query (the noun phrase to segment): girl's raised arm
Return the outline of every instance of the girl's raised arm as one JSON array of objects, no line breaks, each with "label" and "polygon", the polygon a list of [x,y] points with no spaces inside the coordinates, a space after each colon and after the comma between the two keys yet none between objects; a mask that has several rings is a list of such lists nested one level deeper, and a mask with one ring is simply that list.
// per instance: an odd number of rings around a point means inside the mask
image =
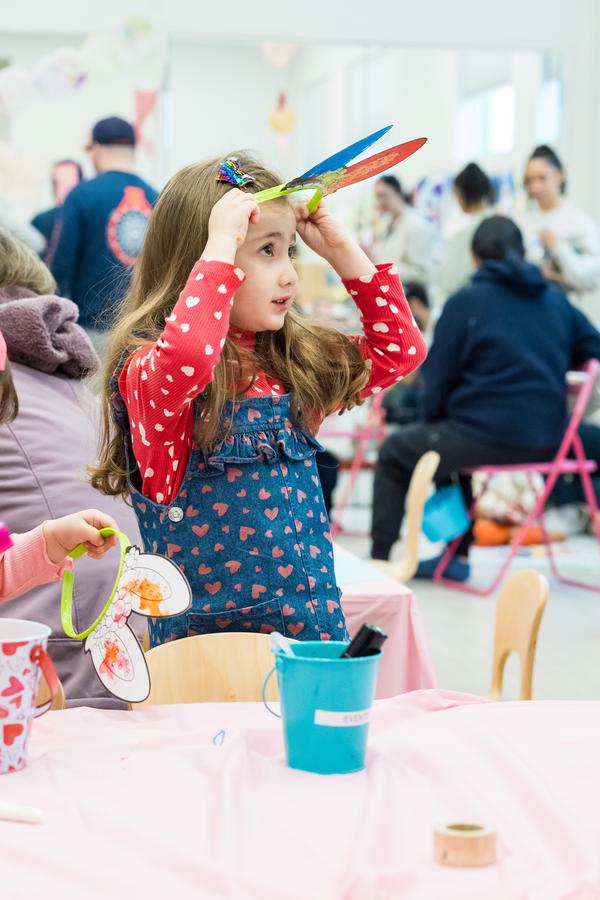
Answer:
[{"label": "girl's raised arm", "polygon": [[403,293],[396,266],[391,264],[375,266],[357,244],[344,231],[330,214],[325,203],[321,202],[317,210],[310,214],[304,205],[295,206],[297,230],[307,245],[326,260],[336,271],[361,312],[363,334],[353,337],[365,359],[371,363],[371,375],[361,396],[366,397],[376,393],[398,381],[419,366],[426,356],[426,347]]},{"label": "girl's raised arm", "polygon": [[160,503],[167,502],[175,495],[182,478],[193,440],[194,414],[194,398],[210,383],[229,329],[229,319],[234,295],[246,275],[233,265],[237,249],[244,241],[249,223],[258,219],[258,208],[250,195],[233,188],[214,205],[209,219],[208,240],[200,259],[194,266],[171,314],[167,317],[162,334],[155,344],[141,348],[128,359],[119,377],[119,390],[127,406],[133,450],[141,473],[143,493]]},{"label": "girl's raised arm", "polygon": [[344,285],[360,310],[363,334],[351,338],[358,346],[364,359],[372,361],[369,381],[361,393],[363,397],[368,397],[401,380],[420,365],[426,357],[426,345],[406,300],[395,264],[378,265],[376,272],[353,279],[344,281]]},{"label": "girl's raised arm", "polygon": [[[194,420],[194,398],[210,383],[228,332],[231,306],[235,292],[245,277],[242,271],[227,263],[201,259],[195,265],[158,341],[149,347],[140,348],[127,360],[119,379],[119,389],[127,407],[133,448],[142,478],[142,491],[160,503],[170,499],[179,485],[192,444]],[[176,474],[181,463],[182,471]]]}]

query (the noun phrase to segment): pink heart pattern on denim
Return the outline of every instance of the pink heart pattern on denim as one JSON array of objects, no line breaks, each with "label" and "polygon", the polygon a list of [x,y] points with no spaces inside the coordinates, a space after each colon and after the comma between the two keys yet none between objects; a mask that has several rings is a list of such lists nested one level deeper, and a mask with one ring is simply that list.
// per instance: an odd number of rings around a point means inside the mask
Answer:
[{"label": "pink heart pattern on denim", "polygon": [[227,437],[207,451],[193,449],[178,493],[168,505],[157,504],[137,491],[132,483],[132,497],[146,551],[165,553],[177,563],[192,585],[193,607],[183,615],[149,622],[151,646],[191,635],[225,631],[280,632],[294,638],[314,640],[346,640],[347,632],[334,572],[332,542],[315,461],[318,441],[292,424],[289,394],[243,400],[225,407],[224,416],[233,422]]}]

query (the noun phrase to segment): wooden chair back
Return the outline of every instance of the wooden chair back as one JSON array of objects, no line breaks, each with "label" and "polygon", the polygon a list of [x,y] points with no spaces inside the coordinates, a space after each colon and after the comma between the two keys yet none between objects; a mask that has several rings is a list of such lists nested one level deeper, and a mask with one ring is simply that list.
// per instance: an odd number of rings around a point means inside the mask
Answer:
[{"label": "wooden chair back", "polygon": [[[268,635],[256,633],[216,633],[191,637],[165,643],[148,651],[145,656],[149,669],[152,687],[149,697],[141,703],[133,704],[133,708],[161,704],[207,702],[252,702],[262,700],[262,684],[275,663]],[[265,695],[268,700],[278,700],[277,679],[271,678]]]},{"label": "wooden chair back", "polygon": [[492,675],[491,699],[499,699],[502,692],[503,676],[506,660],[512,652],[516,652],[520,659],[521,671],[520,700],[528,700],[532,699],[532,682],[535,651],[540,624],[548,598],[549,587],[547,579],[537,572],[528,570],[515,573],[508,577],[501,588],[497,605]]},{"label": "wooden chair back", "polygon": [[370,561],[377,568],[394,578],[404,583],[409,581],[414,575],[418,567],[419,561],[419,540],[421,531],[424,507],[440,462],[440,455],[434,451],[427,451],[419,460],[413,471],[408,489],[405,512],[406,522],[404,553],[402,560],[395,562]]}]

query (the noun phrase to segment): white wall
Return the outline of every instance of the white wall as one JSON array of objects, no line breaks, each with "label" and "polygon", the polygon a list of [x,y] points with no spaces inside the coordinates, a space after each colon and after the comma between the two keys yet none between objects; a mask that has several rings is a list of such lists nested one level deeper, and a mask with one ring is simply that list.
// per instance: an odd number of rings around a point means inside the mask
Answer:
[{"label": "white wall", "polygon": [[[219,136],[225,122],[224,144],[253,144],[287,173],[304,154],[297,151],[308,140],[303,126],[301,138],[274,141],[264,122],[264,113],[270,109],[281,80],[277,70],[262,69],[248,43],[269,39],[295,40],[310,49],[316,37],[345,51],[344,44],[399,44],[406,48],[404,59],[414,52],[414,64],[398,61],[398,77],[390,82],[399,129],[411,135],[419,130],[430,136],[430,144],[402,169],[409,180],[426,162],[435,168],[446,153],[451,103],[447,95],[456,93],[454,75],[445,49],[435,57],[435,65],[419,63],[419,48],[455,48],[504,51],[554,49],[561,53],[565,83],[565,130],[562,144],[573,200],[600,217],[600,180],[595,177],[600,150],[600,4],[595,0],[508,0],[486,5],[477,0],[419,0],[371,0],[367,3],[303,1],[301,10],[290,0],[262,0],[259,14],[256,5],[230,0],[225,17],[220,6],[183,0],[147,2],[126,0],[103,0],[102,27],[121,29],[128,13],[150,15],[159,33],[170,40],[179,52],[171,73],[174,138],[167,162],[168,169],[196,155],[220,150]],[[36,121],[19,117],[13,129],[19,152],[45,158],[78,152],[83,124],[114,111],[131,116],[131,84],[124,78],[117,84],[89,85],[73,96],[52,102]],[[3,9],[2,55],[9,55],[16,48],[23,59],[46,47],[61,45],[97,28],[97,8],[70,0],[49,6],[37,0],[22,0]],[[330,102],[337,89],[334,83],[325,88],[328,98],[312,107],[319,124],[312,137],[319,146],[335,149],[350,115]],[[245,61],[243,69],[220,57],[219,41],[240,41],[238,52]],[[529,123],[532,91],[520,90],[516,117],[522,125]],[[516,57],[515,79],[531,87],[534,83]],[[204,129],[196,103],[201,95],[212,127]],[[300,118],[303,98],[293,89],[289,92]],[[530,146],[529,139],[514,149],[521,158]],[[18,37],[46,32],[55,38]],[[43,123],[44,141],[39,138],[39,123]],[[191,41],[200,42],[194,51]]]},{"label": "white wall", "polygon": [[275,166],[287,162],[268,123],[268,115],[276,105],[278,91],[287,87],[289,75],[268,65],[261,57],[258,45],[207,44],[174,39],[169,46],[168,109],[166,128],[169,142],[166,155],[166,171],[170,174],[192,161],[238,149],[254,150]]},{"label": "white wall", "polygon": [[[97,120],[112,115],[119,115],[132,121],[134,117],[134,91],[145,83],[142,73],[124,66],[113,74],[91,78],[79,88],[61,97],[50,99],[35,99],[8,117],[7,129],[9,142],[23,164],[29,161],[37,192],[27,197],[25,213],[30,213],[51,201],[48,177],[52,161],[67,157],[83,161],[86,134]],[[2,43],[2,53],[10,60],[11,64],[30,68],[41,58],[57,48],[80,47],[82,36],[62,35],[43,36],[25,34],[6,36]],[[159,178],[158,163],[141,153],[138,160],[140,174],[154,182]],[[2,195],[11,199],[12,187],[10,183],[2,183]]]},{"label": "white wall", "polygon": [[[225,9],[221,4],[184,0],[102,0],[102,28],[120,29],[128,15],[150,16],[162,32],[175,36],[205,40],[217,39],[294,40],[310,45],[316,41],[326,42],[400,43],[405,46],[448,46],[468,48],[501,48],[522,49],[560,47],[574,36],[580,35],[580,42],[587,40],[590,11],[596,0],[510,0],[485,4],[478,0],[421,0],[417,3],[412,0],[333,0],[303,0],[301,6],[291,0],[262,0],[259,5],[240,0],[231,0]],[[99,7],[76,0],[61,0],[61,4],[49,4],[34,0],[20,0],[3,8],[3,32],[85,33],[99,28]]]}]

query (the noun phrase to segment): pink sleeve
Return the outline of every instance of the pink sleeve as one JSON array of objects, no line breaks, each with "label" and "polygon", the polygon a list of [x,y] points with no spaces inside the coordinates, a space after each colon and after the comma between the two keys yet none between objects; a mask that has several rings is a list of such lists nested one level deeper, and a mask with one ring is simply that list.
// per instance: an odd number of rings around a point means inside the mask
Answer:
[{"label": "pink sleeve", "polygon": [[0,601],[10,600],[41,584],[59,580],[62,576],[63,571],[71,566],[71,560],[65,560],[61,565],[56,565],[49,560],[46,551],[46,546],[41,525],[25,534],[12,534],[13,546],[0,557]]},{"label": "pink sleeve", "polygon": [[400,380],[419,366],[426,358],[426,346],[408,305],[394,264],[377,265],[377,273],[344,282],[346,288],[360,310],[364,334],[351,337],[357,344],[364,359],[371,362],[371,375],[362,393],[363,398],[372,395]]},{"label": "pink sleeve", "polygon": [[210,383],[229,329],[229,317],[234,295],[245,278],[243,271],[223,262],[199,260],[195,265],[171,313],[166,320],[164,330],[155,344],[141,348],[128,358],[119,378],[119,389],[128,411],[133,451],[142,476],[142,492],[159,503],[168,503],[176,493],[183,477],[192,444],[194,421],[194,398]]}]

